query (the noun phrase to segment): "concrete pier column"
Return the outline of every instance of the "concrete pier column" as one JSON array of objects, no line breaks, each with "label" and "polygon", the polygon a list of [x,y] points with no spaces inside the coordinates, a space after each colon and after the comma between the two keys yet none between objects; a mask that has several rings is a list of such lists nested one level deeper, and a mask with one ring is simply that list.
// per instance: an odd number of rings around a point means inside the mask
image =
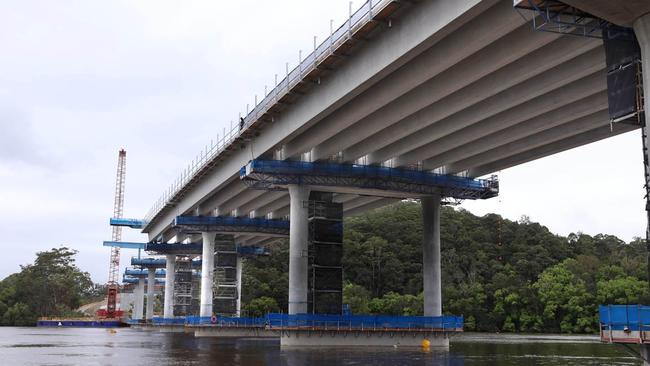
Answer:
[{"label": "concrete pier column", "polygon": [[241,315],[241,307],[242,285],[242,257],[239,255],[237,255],[236,269],[237,291],[236,315],[238,317],[242,316]]},{"label": "concrete pier column", "polygon": [[[642,16],[635,21],[633,25],[636,36],[640,46],[642,57],[642,65],[644,101],[645,120],[646,146],[650,148],[650,136],[649,132],[650,124],[650,13]],[[650,345],[645,345],[640,345],[640,354],[644,361],[644,366],[650,366]],[[650,263],[650,253],[647,261]],[[650,167],[646,167],[647,171],[650,171]],[[650,232],[650,226],[646,229]]]},{"label": "concrete pier column", "polygon": [[213,315],[213,288],[214,266],[215,240],[216,233],[212,232],[203,232],[202,235],[203,240],[202,257],[201,289],[200,296],[200,317],[209,317]]},{"label": "concrete pier column", "polygon": [[163,318],[173,318],[174,316],[173,310],[174,306],[174,291],[175,273],[176,255],[166,255],[166,266],[165,289],[163,311]]},{"label": "concrete pier column", "polygon": [[422,198],[421,200],[423,223],[423,276],[424,298],[424,316],[442,316],[441,275],[440,233],[440,195]]},{"label": "concrete pier column", "polygon": [[147,300],[145,316],[145,320],[150,320],[153,318],[154,304],[155,277],[155,268],[148,268],[147,287]]},{"label": "concrete pier column", "polygon": [[298,185],[289,185],[288,188],[290,196],[290,227],[289,250],[289,283],[288,306],[288,313],[293,314],[306,313],[308,306],[308,259],[307,255],[308,243],[308,211],[307,202],[309,198],[310,188]]},{"label": "concrete pier column", "polygon": [[133,310],[132,319],[137,320],[141,320],[143,317],[144,290],[145,282],[144,277],[139,277],[134,293],[135,297]]}]

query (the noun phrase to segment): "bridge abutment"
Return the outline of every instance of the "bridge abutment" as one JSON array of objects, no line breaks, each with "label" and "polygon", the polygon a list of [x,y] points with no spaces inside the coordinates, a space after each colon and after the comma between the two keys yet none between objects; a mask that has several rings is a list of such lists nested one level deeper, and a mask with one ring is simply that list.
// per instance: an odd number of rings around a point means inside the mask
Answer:
[{"label": "bridge abutment", "polygon": [[308,186],[293,185],[288,185],[288,189],[290,197],[290,224],[289,247],[289,279],[288,314],[295,314],[306,313],[308,309],[308,258],[307,254],[308,234],[308,207],[306,203],[308,201],[310,190]]}]

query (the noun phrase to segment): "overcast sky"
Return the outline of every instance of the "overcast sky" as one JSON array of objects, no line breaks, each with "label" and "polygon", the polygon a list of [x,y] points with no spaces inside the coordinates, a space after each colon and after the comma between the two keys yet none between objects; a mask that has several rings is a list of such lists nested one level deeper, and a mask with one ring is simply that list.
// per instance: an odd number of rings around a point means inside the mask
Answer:
[{"label": "overcast sky", "polygon": [[[78,265],[100,283],[107,280],[109,249],[101,246],[102,241],[111,239],[108,220],[112,213],[117,150],[127,148],[127,168],[125,210],[126,217],[143,217],[158,196],[205,144],[227,125],[273,82],[274,73],[283,74],[285,62],[296,65],[299,49],[311,50],[314,34],[322,40],[329,32],[329,19],[339,25],[348,14],[348,0],[216,1],[161,0],[63,1],[41,1],[22,0],[0,2],[0,231],[1,235],[0,278],[19,270],[19,265],[32,262],[35,252],[63,245],[79,250]],[[610,233],[628,241],[645,231],[640,135],[637,131],[501,172],[501,198],[483,202],[469,202],[461,205],[477,214],[495,212],[514,220],[525,214],[560,234],[581,231],[589,234]],[[124,240],[142,241],[146,238],[135,230],[125,230]],[[134,253],[124,250],[123,263]]]}]

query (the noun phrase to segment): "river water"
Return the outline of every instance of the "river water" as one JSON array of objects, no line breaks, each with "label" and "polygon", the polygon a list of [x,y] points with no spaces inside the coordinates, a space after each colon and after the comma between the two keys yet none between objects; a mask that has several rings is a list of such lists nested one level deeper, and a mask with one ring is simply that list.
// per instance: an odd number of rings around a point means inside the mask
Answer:
[{"label": "river water", "polygon": [[211,338],[195,338],[190,334],[152,332],[125,328],[113,333],[105,329],[63,329],[0,327],[0,366],[27,365],[122,365],[248,365],[252,366],[281,365],[297,366],[352,365],[412,365],[443,366],[477,365],[641,365],[641,362],[620,346],[599,343],[596,336],[558,336],[483,334],[466,334],[453,338],[448,351],[426,351],[390,348],[366,349],[302,349],[281,350],[277,340],[222,340]]}]

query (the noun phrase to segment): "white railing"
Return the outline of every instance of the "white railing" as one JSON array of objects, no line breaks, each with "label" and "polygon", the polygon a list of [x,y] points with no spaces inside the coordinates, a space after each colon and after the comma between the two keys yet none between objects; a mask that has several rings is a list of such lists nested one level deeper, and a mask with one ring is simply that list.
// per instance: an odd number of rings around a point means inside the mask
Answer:
[{"label": "white railing", "polygon": [[371,21],[373,16],[394,0],[367,0],[356,12],[352,13],[350,4],[350,12],[348,20],[335,31],[330,22],[330,36],[318,46],[314,37],[314,50],[303,59],[300,50],[299,63],[291,72],[286,65],[286,76],[278,83],[276,73],[275,82],[275,87],[258,103],[254,107],[244,118],[235,125],[231,124],[230,130],[224,129],[223,134],[206,146],[188,165],[181,173],[179,177],[171,184],[157,200],[145,216],[146,225],[153,221],[156,217],[176,196],[204,167],[217,157],[247,128],[265,114],[280,99],[284,96],[310,72],[316,68],[322,61],[328,57],[342,44],[349,40],[356,31]]}]

